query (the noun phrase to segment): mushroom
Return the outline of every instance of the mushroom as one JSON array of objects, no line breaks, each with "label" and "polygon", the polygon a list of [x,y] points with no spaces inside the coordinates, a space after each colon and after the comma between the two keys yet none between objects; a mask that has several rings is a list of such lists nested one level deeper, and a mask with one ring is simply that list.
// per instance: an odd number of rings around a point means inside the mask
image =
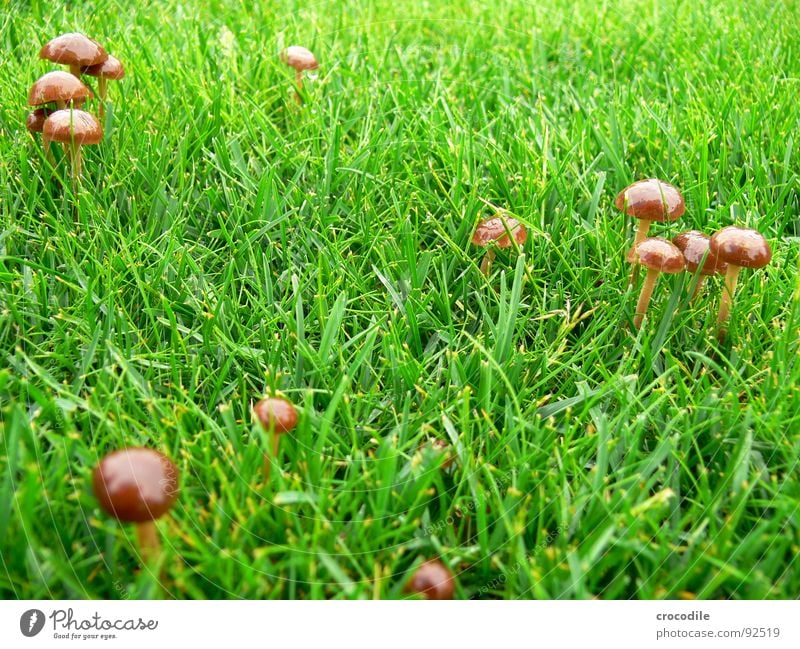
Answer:
[{"label": "mushroom", "polygon": [[31,86],[28,97],[28,105],[37,107],[55,103],[59,109],[65,109],[70,102],[74,106],[80,101],[93,96],[89,88],[71,74],[61,71],[53,71],[42,76]]},{"label": "mushroom", "polygon": [[425,562],[416,570],[411,579],[405,587],[405,592],[420,595],[429,600],[453,600],[455,585],[451,572],[441,561],[434,559]]},{"label": "mushroom", "polygon": [[102,140],[103,132],[99,123],[92,115],[84,111],[76,109],[65,109],[54,112],[44,122],[43,135],[47,140],[62,143],[70,155],[72,162],[72,170],[73,187],[74,189],[82,170],[81,145],[90,144],[97,144]]},{"label": "mushroom", "polygon": [[282,51],[280,57],[283,62],[295,69],[295,75],[297,90],[296,99],[298,103],[303,103],[299,93],[302,89],[303,85],[303,72],[306,70],[316,70],[318,67],[318,61],[312,52],[306,48],[301,46],[293,45]]},{"label": "mushroom", "polygon": [[717,322],[720,327],[718,338],[723,341],[728,330],[723,326],[728,319],[740,271],[742,267],[755,269],[763,267],[769,263],[772,257],[772,250],[763,235],[754,229],[742,228],[735,226],[728,226],[712,235],[709,244],[710,252],[714,253],[719,259],[728,264],[725,280],[725,287],[721,298]]},{"label": "mushroom", "polygon": [[[685,201],[679,190],[675,186],[656,179],[646,179],[634,183],[622,190],[617,196],[615,202],[616,208],[628,215],[639,220],[634,242],[627,255],[627,262],[636,263],[635,249],[637,245],[646,239],[650,225],[654,221],[662,222],[675,220],[685,213]],[[630,279],[630,285],[635,282],[639,267],[634,266]]]},{"label": "mushroom", "polygon": [[48,113],[46,108],[38,108],[28,114],[26,121],[26,127],[29,132],[34,133],[41,133],[43,130],[44,123],[49,113]]},{"label": "mushroom", "polygon": [[694,300],[699,294],[708,276],[719,274],[725,274],[728,265],[711,252],[709,248],[710,237],[696,230],[681,233],[673,238],[672,242],[683,253],[688,271],[694,274],[699,272],[700,276],[691,295]]},{"label": "mushroom", "polygon": [[98,95],[101,101],[99,112],[101,119],[105,114],[105,104],[107,93],[107,80],[121,80],[125,75],[125,71],[120,61],[110,54],[104,62],[98,64],[82,68],[82,73],[91,76],[98,77]]},{"label": "mushroom", "polygon": [[434,438],[422,443],[418,446],[418,451],[424,455],[429,454],[433,456],[444,456],[441,465],[442,470],[446,470],[453,466],[456,456],[450,444],[443,440],[438,438]]},{"label": "mushroom", "polygon": [[79,33],[66,33],[51,40],[42,47],[39,54],[40,58],[49,60],[55,63],[69,65],[71,74],[80,79],[81,67],[93,66],[104,62],[108,57],[106,51],[95,41]]},{"label": "mushroom", "polygon": [[472,244],[487,248],[480,267],[481,272],[488,277],[495,255],[494,246],[501,248],[508,248],[512,246],[523,246],[527,239],[527,231],[524,225],[515,219],[500,213],[495,216],[480,222],[477,227],[472,238]]},{"label": "mushroom", "polygon": [[640,263],[648,269],[644,284],[640,293],[635,312],[634,325],[636,329],[640,328],[648,307],[650,299],[660,273],[664,272],[672,274],[681,272],[685,269],[686,261],[680,250],[671,242],[662,238],[657,237],[646,239],[637,245],[635,251]]},{"label": "mushroom", "polygon": [[[298,419],[297,411],[289,401],[280,397],[268,397],[259,401],[253,408],[253,413],[264,430],[272,438],[272,458],[277,459],[279,449],[280,435],[291,431],[296,427]],[[264,470],[265,482],[269,481],[271,462],[270,456],[265,453],[264,462]]]},{"label": "mushroom", "polygon": [[160,554],[161,546],[154,521],[164,515],[173,506],[178,494],[178,471],[174,463],[158,451],[141,447],[129,447],[107,454],[93,471],[93,491],[101,507],[110,515],[122,522],[135,523],[139,547],[146,562],[157,559]]}]

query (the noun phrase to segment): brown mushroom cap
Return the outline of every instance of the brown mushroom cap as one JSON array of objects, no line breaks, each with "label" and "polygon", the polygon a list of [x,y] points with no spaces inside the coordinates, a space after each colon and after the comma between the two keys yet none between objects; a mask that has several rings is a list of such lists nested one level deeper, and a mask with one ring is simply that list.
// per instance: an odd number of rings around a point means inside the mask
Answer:
[{"label": "brown mushroom cap", "polygon": [[710,240],[710,250],[722,260],[732,265],[750,268],[760,268],[769,263],[772,257],[771,248],[762,234],[753,229],[728,226],[715,233]]},{"label": "brown mushroom cap", "polygon": [[280,434],[288,432],[294,429],[298,420],[298,416],[294,407],[288,400],[278,397],[268,397],[258,402],[254,407],[254,413],[262,426],[267,431],[274,429],[275,433]]},{"label": "brown mushroom cap", "polygon": [[93,115],[84,111],[76,109],[64,109],[53,112],[45,121],[43,131],[51,141],[63,143],[73,142],[78,145],[93,144],[99,143],[103,137],[103,129]]},{"label": "brown mushroom cap", "polygon": [[683,271],[686,265],[686,261],[683,254],[674,244],[667,240],[659,237],[654,237],[646,239],[636,246],[636,252],[640,263],[648,269],[656,270],[667,273],[677,273]]},{"label": "brown mushroom cap", "polygon": [[318,68],[318,61],[312,52],[306,48],[301,46],[293,45],[286,48],[281,54],[281,60],[296,70],[313,70]]},{"label": "brown mushroom cap", "polygon": [[647,179],[633,183],[621,191],[617,196],[615,202],[617,209],[624,210],[627,215],[650,221],[670,221],[676,219],[685,213],[685,201],[679,190],[675,186],[656,179]]},{"label": "brown mushroom cap", "polygon": [[83,67],[81,71],[84,74],[95,77],[103,77],[109,79],[117,80],[122,79],[125,75],[124,68],[119,60],[113,56],[109,55],[107,59],[103,62],[95,65]]},{"label": "brown mushroom cap", "polygon": [[710,237],[696,230],[681,233],[674,237],[672,242],[683,253],[687,268],[692,274],[698,271],[703,275],[725,274],[728,265],[709,250]]},{"label": "brown mushroom cap", "polygon": [[29,132],[36,133],[40,133],[43,131],[44,123],[50,113],[44,108],[38,108],[28,114],[26,121],[26,127]]},{"label": "brown mushroom cap", "polygon": [[172,461],[159,452],[149,448],[131,447],[107,454],[93,471],[93,490],[102,508],[108,513],[121,521],[140,523],[158,518],[170,509],[178,496],[178,470]]},{"label": "brown mushroom cap", "polygon": [[513,235],[518,245],[523,245],[527,239],[527,231],[524,225],[514,218],[503,216],[495,216],[480,222],[477,227],[472,238],[472,244],[480,246],[485,246],[491,243],[495,243],[499,248],[506,248],[512,245],[511,239],[508,234],[509,230]]},{"label": "brown mushroom cap", "polygon": [[75,101],[93,97],[92,92],[81,81],[71,74],[61,71],[55,71],[44,74],[31,87],[28,98],[28,105],[37,106],[50,103]]},{"label": "brown mushroom cap", "polygon": [[405,592],[419,594],[430,600],[452,600],[455,589],[455,585],[452,575],[447,567],[440,560],[429,560],[421,565],[414,574],[405,588]]},{"label": "brown mushroom cap", "polygon": [[98,43],[82,34],[78,33],[66,33],[51,40],[42,47],[39,54],[40,58],[49,60],[56,63],[68,65],[91,66],[101,63],[108,58],[108,54]]}]

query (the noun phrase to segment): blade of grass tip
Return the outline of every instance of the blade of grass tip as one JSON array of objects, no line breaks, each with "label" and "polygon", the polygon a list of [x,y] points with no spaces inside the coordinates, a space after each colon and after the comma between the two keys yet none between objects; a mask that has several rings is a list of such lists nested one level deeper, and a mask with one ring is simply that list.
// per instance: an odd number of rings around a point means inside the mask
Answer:
[{"label": "blade of grass tip", "polygon": [[350,379],[347,374],[343,374],[335,391],[321,419],[314,447],[314,456],[310,462],[310,466],[315,468],[314,482],[319,481],[321,468],[319,458],[323,457],[323,451],[334,420],[337,409],[345,393],[345,391],[349,389]]},{"label": "blade of grass tip", "polygon": [[591,398],[599,395],[607,389],[596,388],[582,391],[581,394],[544,405],[536,410],[536,414],[543,419],[555,416],[586,401]]},{"label": "blade of grass tip", "polygon": [[340,293],[335,302],[327,318],[320,343],[319,348],[319,357],[321,362],[326,363],[330,360],[329,358],[332,347],[337,342],[345,310],[347,299],[345,293]]},{"label": "blade of grass tip", "polygon": [[[295,319],[297,342],[299,348],[305,343],[305,317],[302,296],[299,285],[299,280],[296,274],[292,274],[291,279],[293,294],[296,298],[295,307]],[[302,382],[303,372],[303,354],[297,353],[296,358],[294,384],[299,386]]]},{"label": "blade of grass tip", "polygon": [[738,495],[746,483],[748,475],[750,471],[753,436],[752,430],[748,428],[740,441],[739,448],[731,468],[732,480],[731,489],[733,496]]},{"label": "blade of grass tip", "polygon": [[651,370],[655,371],[655,362],[659,357],[658,352],[662,349],[665,342],[678,305],[684,292],[684,288],[686,279],[686,273],[681,273],[669,300],[664,308],[664,312],[651,346],[653,352],[652,357]]},{"label": "blade of grass tip", "polygon": [[506,298],[505,272],[501,274],[501,295],[500,308],[496,327],[498,334],[494,357],[498,365],[504,363],[510,356],[517,324],[517,317],[524,278],[525,264],[525,254],[520,254],[517,260],[510,296]]},{"label": "blade of grass tip", "polygon": [[608,465],[609,449],[609,443],[610,437],[608,423],[606,415],[597,408],[593,408],[589,410],[596,430],[597,447],[596,462],[594,468],[594,477],[592,485],[592,490],[594,494],[599,494],[602,489]]}]

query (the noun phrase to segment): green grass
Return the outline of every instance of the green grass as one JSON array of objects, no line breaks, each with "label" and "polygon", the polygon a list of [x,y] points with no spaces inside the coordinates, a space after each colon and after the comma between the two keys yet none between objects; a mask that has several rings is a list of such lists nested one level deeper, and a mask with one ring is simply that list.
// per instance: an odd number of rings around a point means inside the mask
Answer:
[{"label": "green grass", "polygon": [[[14,0],[0,19],[0,432],[0,595],[5,597],[396,598],[417,563],[438,556],[454,570],[458,598],[795,598],[799,596],[800,339],[798,98],[800,13],[796,2],[550,1],[544,3],[382,0],[361,3],[221,2],[48,2]],[[743,273],[728,343],[713,338],[719,282],[695,306],[688,303],[691,276],[661,279],[641,334],[629,333],[637,291],[628,288],[625,255],[633,225],[612,208],[617,190],[648,175],[670,180],[685,190],[687,215],[656,233],[744,224],[764,231],[776,253],[768,269]],[[66,169],[47,170],[39,144],[24,129],[27,87],[50,66],[35,57],[45,39],[71,29],[91,34],[124,62],[129,76],[109,89],[115,105],[107,142],[85,150],[85,177],[77,196],[57,182]],[[164,578],[139,568],[133,531],[102,515],[90,491],[90,472],[102,454],[125,445],[151,445],[174,457],[181,471],[181,498],[159,525],[165,539]],[[263,440],[250,424],[249,406],[271,389],[284,392],[303,412],[268,489],[259,483]],[[499,254],[488,282],[477,269],[482,255],[468,243],[477,220],[491,213],[484,201],[505,207],[531,227],[522,256]],[[275,53],[292,42],[310,46],[322,63],[302,109],[292,101],[292,78]],[[431,438],[450,442],[458,460],[446,470],[441,455],[417,450]]]}]

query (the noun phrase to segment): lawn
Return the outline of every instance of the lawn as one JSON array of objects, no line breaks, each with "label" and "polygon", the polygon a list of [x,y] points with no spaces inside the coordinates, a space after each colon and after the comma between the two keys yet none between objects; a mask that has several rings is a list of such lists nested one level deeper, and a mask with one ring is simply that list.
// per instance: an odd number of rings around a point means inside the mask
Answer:
[{"label": "lawn", "polygon": [[[455,575],[457,598],[795,598],[799,596],[800,316],[799,234],[800,12],[796,2],[573,0],[298,2],[49,2],[14,0],[0,18],[0,551],[0,596],[7,598],[399,598],[417,564],[438,556]],[[709,233],[733,223],[760,229],[775,252],[766,269],[743,272],[727,340],[714,337],[721,283],[714,279],[698,301],[690,302],[691,274],[661,278],[641,331],[630,328],[637,296],[625,258],[635,224],[613,207],[617,191],[646,176],[662,178],[682,188],[688,209],[680,221],[651,228],[667,238],[692,227]],[[69,30],[95,37],[126,65],[127,78],[109,85],[113,107],[102,144],[84,149],[84,177],[74,195],[64,165],[49,171],[39,141],[25,130],[28,86],[54,66],[36,58],[44,41]],[[108,451],[132,445],[156,447],[177,462],[181,493],[171,512],[158,522],[165,549],[158,568],[141,569],[134,531],[103,514],[91,491],[91,470]],[[298,405],[299,425],[284,440],[268,485],[262,481],[263,436],[252,422],[251,405],[269,392],[279,392]],[[469,242],[477,222],[494,211],[503,207],[529,227],[522,254],[499,252],[487,279],[479,271],[482,253]],[[277,54],[294,42],[315,51],[321,67],[304,85],[304,105],[294,102],[292,74]]]}]

